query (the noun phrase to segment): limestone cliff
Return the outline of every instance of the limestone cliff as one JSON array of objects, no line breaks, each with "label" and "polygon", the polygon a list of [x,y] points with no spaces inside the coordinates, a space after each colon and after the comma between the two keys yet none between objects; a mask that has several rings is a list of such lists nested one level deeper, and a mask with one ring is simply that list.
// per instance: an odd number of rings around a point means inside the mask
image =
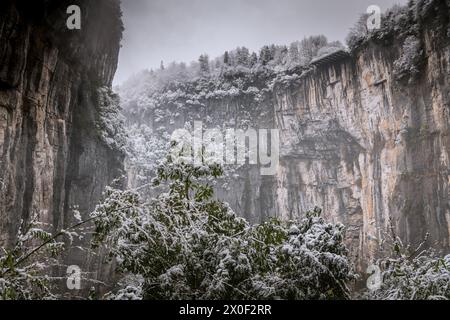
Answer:
[{"label": "limestone cliff", "polygon": [[[54,231],[74,224],[73,209],[77,208],[85,215],[91,211],[102,194],[104,186],[117,176],[122,167],[123,154],[102,142],[96,126],[99,115],[98,108],[98,88],[110,87],[117,65],[122,28],[119,2],[114,0],[78,1],[20,1],[2,0],[0,6],[0,245],[8,245],[15,239],[21,220],[27,221],[32,215],[38,217],[41,222],[48,223]],[[81,30],[69,30],[66,26],[68,5],[80,5],[82,16]],[[72,252],[68,262],[84,266],[90,263],[80,253]]]},{"label": "limestone cliff", "polygon": [[[173,83],[155,90],[155,85],[142,98],[135,83],[122,90],[129,121],[133,125],[146,124],[155,135],[161,136],[196,120],[202,120],[206,127],[232,128],[245,127],[279,129],[281,136],[281,162],[276,175],[263,177],[255,165],[234,169],[218,187],[218,197],[227,201],[240,214],[255,222],[259,222],[270,216],[278,216],[288,219],[299,217],[316,206],[322,208],[327,219],[344,223],[347,227],[347,240],[354,260],[360,271],[378,255],[380,243],[386,236],[391,224],[405,243],[417,244],[430,232],[429,244],[445,251],[449,250],[450,209],[449,204],[449,154],[450,150],[449,129],[450,86],[449,7],[448,1],[419,1],[417,6],[406,10],[404,25],[396,24],[386,26],[348,52],[340,51],[315,60],[308,66],[275,75],[264,69],[250,73],[224,71],[217,80],[196,79],[183,85]],[[131,158],[130,170],[132,185],[141,171],[136,169]]]},{"label": "limestone cliff", "polygon": [[424,239],[426,233],[430,233],[429,245],[449,251],[450,210],[449,205],[449,116],[450,98],[449,94],[450,54],[448,31],[449,23],[449,7],[440,1],[436,7],[423,14],[422,27],[416,35],[419,59],[413,61],[406,80],[400,69],[410,38],[392,35],[370,40],[347,57],[333,57],[315,65],[312,71],[289,85],[277,85],[274,90],[277,127],[281,128],[285,149],[281,166],[277,176],[276,199],[276,214],[287,217],[297,216],[313,205],[321,206],[330,218],[341,221],[347,226],[350,245],[357,261],[366,263],[376,255],[379,244],[392,223],[394,228],[405,243],[417,244]]}]

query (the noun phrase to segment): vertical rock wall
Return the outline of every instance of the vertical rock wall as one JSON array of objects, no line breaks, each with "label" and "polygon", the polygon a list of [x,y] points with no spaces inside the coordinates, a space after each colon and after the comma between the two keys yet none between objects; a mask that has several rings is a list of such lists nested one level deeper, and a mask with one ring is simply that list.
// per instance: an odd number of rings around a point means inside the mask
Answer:
[{"label": "vertical rock wall", "polygon": [[[119,174],[122,167],[123,155],[102,143],[96,130],[97,112],[97,91],[99,87],[110,86],[116,70],[122,32],[122,26],[119,2],[115,0],[77,1],[19,1],[2,0],[0,7],[0,245],[9,245],[15,239],[21,220],[28,221],[33,214],[56,231],[74,224],[73,209],[78,208],[82,214],[87,214],[94,207],[106,185]],[[82,30],[67,30],[66,21],[69,16],[66,12],[68,5],[79,4],[82,14]],[[89,263],[80,253],[72,253],[69,262],[83,266]]]},{"label": "vertical rock wall", "polygon": [[[130,124],[147,124],[156,136],[181,128],[195,120],[203,122],[205,128],[233,128],[244,127],[280,130],[281,146],[280,165],[275,176],[261,177],[258,166],[245,166],[231,171],[217,187],[217,197],[229,203],[236,212],[257,223],[272,215],[288,219],[300,217],[316,206],[322,208],[327,219],[347,225],[347,240],[354,260],[360,271],[379,254],[380,243],[386,238],[391,226],[406,244],[417,245],[429,233],[428,245],[447,251],[450,247],[449,168],[450,46],[449,4],[443,1],[430,1],[426,7],[405,25],[395,25],[392,32],[371,39],[349,54],[341,52],[314,61],[310,67],[291,70],[284,74],[256,70],[242,74],[222,75],[220,79],[194,79],[183,86],[135,94],[135,85],[130,89],[132,98],[126,107]],[[407,49],[407,37],[419,43],[417,60]],[[218,85],[240,83],[244,84],[233,92],[216,89]],[[399,77],[399,68],[406,65],[406,75]]]},{"label": "vertical rock wall", "polygon": [[391,224],[404,242],[417,246],[429,232],[429,245],[448,251],[450,247],[449,238],[450,223],[449,192],[449,161],[450,53],[449,38],[447,34],[448,9],[429,21],[419,36],[423,56],[420,65],[413,65],[421,72],[408,79],[400,80],[395,71],[395,62],[405,53],[403,47],[404,40],[390,39],[383,41],[371,41],[346,58],[331,59],[315,66],[313,70],[290,85],[279,85],[274,89],[277,126],[282,130],[283,160],[277,178],[277,214],[284,217],[298,216],[315,205],[322,207],[328,218],[345,223],[348,229],[348,240],[355,260],[362,267],[376,256],[381,239],[385,239]]}]

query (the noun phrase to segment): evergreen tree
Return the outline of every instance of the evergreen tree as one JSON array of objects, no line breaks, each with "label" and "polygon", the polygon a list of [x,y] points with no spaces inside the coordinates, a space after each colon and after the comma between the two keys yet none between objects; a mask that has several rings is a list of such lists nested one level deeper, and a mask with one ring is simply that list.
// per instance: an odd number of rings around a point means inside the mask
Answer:
[{"label": "evergreen tree", "polygon": [[243,47],[241,48],[237,48],[237,53],[236,51],[237,59],[237,64],[243,66],[249,66],[249,51],[247,48]]},{"label": "evergreen tree", "polygon": [[293,65],[297,65],[299,62],[300,61],[299,56],[298,42],[293,42],[290,46],[288,56],[289,54],[289,64],[293,66]]},{"label": "evergreen tree", "polygon": [[267,65],[273,58],[272,52],[269,46],[265,45],[267,46],[263,46],[260,52],[260,61],[262,65]]},{"label": "evergreen tree", "polygon": [[250,57],[249,63],[250,67],[253,67],[257,65],[258,61],[258,57],[256,53],[254,52],[253,52]]},{"label": "evergreen tree", "polygon": [[274,59],[275,65],[280,66],[284,65],[287,63],[288,57],[288,48],[285,46],[276,46],[274,50]]},{"label": "evergreen tree", "polygon": [[224,56],[224,61],[223,59],[224,65],[229,66],[230,64],[230,59],[229,52],[227,51],[225,51]]},{"label": "evergreen tree", "polygon": [[205,54],[204,54],[199,57],[199,62],[200,74],[204,76],[205,75],[209,74],[210,72],[209,56]]}]

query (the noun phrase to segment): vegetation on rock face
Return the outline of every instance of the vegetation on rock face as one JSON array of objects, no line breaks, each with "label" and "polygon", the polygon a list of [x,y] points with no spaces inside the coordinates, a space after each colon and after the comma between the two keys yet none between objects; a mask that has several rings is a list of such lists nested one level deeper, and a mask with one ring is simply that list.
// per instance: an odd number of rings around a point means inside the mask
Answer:
[{"label": "vegetation on rock face", "polygon": [[[446,10],[446,4],[441,0],[410,0],[408,4],[404,6],[397,5],[391,8],[384,13],[381,18],[381,27],[370,31],[367,26],[367,22],[369,15],[365,14],[362,16],[351,30],[346,40],[348,46],[350,50],[354,50],[362,46],[370,41],[381,41],[386,40],[390,41],[395,38],[403,40],[412,36],[418,37],[426,19],[435,19],[440,16],[439,13],[440,10]],[[442,23],[442,27],[446,28],[450,27]]]},{"label": "vegetation on rock face", "polygon": [[448,1],[436,0],[410,0],[407,5],[403,6],[396,5],[384,13],[381,18],[381,27],[373,30],[368,30],[367,23],[369,15],[365,14],[362,16],[351,30],[346,40],[348,47],[352,51],[362,48],[368,43],[373,42],[391,46],[394,40],[403,44],[400,48],[400,57],[394,61],[394,76],[397,81],[411,84],[416,80],[422,70],[425,58],[423,34],[424,26],[434,24],[434,36],[442,37],[443,43],[448,42],[448,36],[450,28],[450,24],[442,13],[448,10]]},{"label": "vegetation on rock face", "polygon": [[[238,110],[241,117],[222,117],[220,129],[233,128],[245,130],[262,126],[258,119],[267,118],[271,111],[266,106],[271,103],[273,86],[279,83],[292,83],[306,70],[313,59],[344,47],[339,42],[329,42],[325,36],[313,36],[293,43],[289,46],[265,45],[258,54],[242,46],[226,53],[215,59],[211,59],[206,55],[201,55],[198,62],[194,62],[189,66],[183,63],[172,63],[157,70],[146,70],[132,78],[119,88],[123,109],[132,124],[128,126],[128,160],[127,165],[133,173],[133,181],[138,185],[147,184],[149,177],[154,177],[154,170],[159,159],[163,159],[167,153],[171,133],[185,124],[193,124],[200,114],[209,114],[201,118],[205,126],[216,126],[216,117],[225,109]],[[228,166],[225,179],[230,176]]]},{"label": "vegetation on rock face", "polygon": [[[213,59],[204,54],[200,56],[199,60],[188,65],[184,63],[173,63],[157,70],[146,70],[128,80],[119,89],[124,100],[125,110],[134,112],[157,109],[160,105],[181,104],[187,107],[202,106],[206,101],[216,97],[220,99],[252,94],[258,99],[273,85],[273,80],[281,80],[295,75],[299,76],[310,67],[311,61],[331,53],[346,48],[339,42],[331,42],[322,34],[294,42],[289,45],[267,45],[262,47],[258,53],[250,52],[248,48],[239,47]],[[350,31],[347,40],[348,48],[353,51],[372,41],[391,44],[394,38],[404,42],[402,57],[397,62],[400,78],[404,72],[404,68],[418,62],[420,55],[421,39],[420,34],[425,22],[436,16],[440,18],[439,10],[447,10],[446,4],[440,0],[412,0],[405,6],[396,5],[382,14],[380,28],[369,31],[367,25],[368,15],[364,14]],[[447,21],[438,21],[444,29],[444,35],[450,28]]]},{"label": "vegetation on rock face", "polygon": [[157,109],[159,105],[178,104],[188,107],[202,106],[206,100],[222,99],[245,95],[251,96],[258,101],[276,77],[282,76],[286,73],[292,73],[299,69],[306,68],[313,59],[339,48],[344,49],[343,45],[338,42],[329,42],[326,37],[321,35],[307,38],[292,43],[289,47],[272,45],[263,47],[258,54],[254,52],[252,54],[246,47],[240,47],[234,50],[225,52],[222,56],[212,60],[206,55],[201,55],[198,61],[188,66],[184,63],[172,63],[168,66],[156,70],[144,71],[129,80],[119,88],[125,107],[128,111],[140,111]]},{"label": "vegetation on rock face", "polygon": [[260,225],[252,226],[245,220],[238,217],[226,204],[212,199],[213,189],[201,181],[210,177],[216,178],[223,173],[219,166],[196,166],[184,163],[175,163],[169,160],[165,165],[160,167],[154,184],[168,183],[168,191],[147,203],[142,203],[138,194],[130,191],[107,190],[105,202],[92,214],[96,225],[96,244],[106,243],[121,272],[135,275],[133,279],[134,285],[127,283],[115,296],[110,294],[110,298],[175,299],[345,299],[349,297],[347,282],[354,279],[343,240],[344,226],[326,223],[319,210],[308,213],[302,221],[283,222],[275,218]]},{"label": "vegetation on rock face", "polygon": [[122,113],[119,96],[107,87],[102,87],[97,90],[97,109],[98,113],[96,125],[100,138],[105,144],[113,150],[116,150],[121,152],[125,152],[125,147],[127,143],[127,135],[125,129],[125,119]]}]

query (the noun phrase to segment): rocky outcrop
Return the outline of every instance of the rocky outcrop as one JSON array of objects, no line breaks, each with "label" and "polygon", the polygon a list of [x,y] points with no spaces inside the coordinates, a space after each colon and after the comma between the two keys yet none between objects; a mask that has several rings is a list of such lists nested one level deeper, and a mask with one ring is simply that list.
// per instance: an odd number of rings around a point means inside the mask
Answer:
[{"label": "rocky outcrop", "polygon": [[[116,70],[122,32],[121,13],[118,1],[103,0],[95,1],[43,1],[20,1],[3,0],[0,5],[0,204],[0,245],[9,245],[15,239],[21,220],[27,221],[32,216],[37,216],[41,222],[46,223],[55,231],[74,224],[73,209],[77,208],[83,215],[91,211],[102,194],[105,185],[118,175],[122,167],[123,155],[102,142],[97,131],[96,122],[99,115],[97,111],[97,89],[110,86]],[[76,4],[81,8],[82,18],[81,30],[69,30],[66,25],[68,6]],[[84,266],[98,262],[87,260],[81,253],[71,252],[67,262]]]}]

